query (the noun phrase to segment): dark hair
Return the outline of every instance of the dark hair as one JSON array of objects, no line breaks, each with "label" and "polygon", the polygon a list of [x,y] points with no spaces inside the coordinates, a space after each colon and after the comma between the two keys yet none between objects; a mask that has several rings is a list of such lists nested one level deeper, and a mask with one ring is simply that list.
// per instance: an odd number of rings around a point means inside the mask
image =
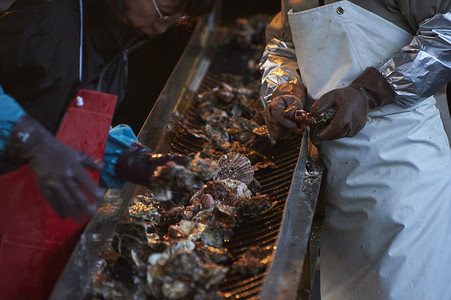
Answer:
[{"label": "dark hair", "polygon": [[205,15],[209,13],[210,13],[214,6],[215,2],[215,0],[188,0],[183,9],[183,13],[187,14],[189,16],[193,16],[193,17]]}]

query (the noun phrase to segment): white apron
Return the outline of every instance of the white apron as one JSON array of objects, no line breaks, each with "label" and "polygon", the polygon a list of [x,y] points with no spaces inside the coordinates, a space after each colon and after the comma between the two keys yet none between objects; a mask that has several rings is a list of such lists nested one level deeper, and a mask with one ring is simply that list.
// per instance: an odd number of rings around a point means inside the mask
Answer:
[{"label": "white apron", "polygon": [[[323,300],[336,299],[366,300],[371,299],[418,299],[451,300],[451,152],[434,99],[431,97],[415,106],[407,109],[394,104],[370,111],[364,129],[354,137],[322,142],[320,152],[327,169],[325,188],[327,200],[326,215],[320,248],[321,266],[321,295]],[[333,89],[347,86],[369,66],[378,66],[380,62],[398,51],[412,39],[411,35],[388,21],[348,1],[340,1],[329,5],[298,13],[290,11],[289,16],[299,67],[310,98],[315,99]]]}]

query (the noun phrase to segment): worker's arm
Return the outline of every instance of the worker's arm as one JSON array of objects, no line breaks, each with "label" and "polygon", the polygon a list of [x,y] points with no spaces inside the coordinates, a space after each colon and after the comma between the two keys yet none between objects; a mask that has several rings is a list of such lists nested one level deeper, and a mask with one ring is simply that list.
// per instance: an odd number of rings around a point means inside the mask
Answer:
[{"label": "worker's arm", "polygon": [[266,37],[267,43],[259,65],[262,73],[262,84],[260,88],[260,97],[265,108],[272,99],[272,95],[275,89],[280,85],[284,83],[301,84],[301,79],[298,70],[298,66],[296,56],[286,13],[282,11],[275,16],[266,29]]},{"label": "worker's arm", "polygon": [[451,78],[451,12],[442,14],[440,13],[420,23],[416,34],[410,43],[401,49],[401,51],[388,59],[378,68],[396,94],[395,101],[398,104],[406,107],[414,105],[420,101],[434,94],[448,82]]},{"label": "worker's arm", "polygon": [[266,29],[266,37],[267,43],[264,52],[260,61],[260,69],[262,73],[262,84],[260,90],[260,97],[265,108],[265,121],[271,136],[276,139],[281,139],[299,126],[293,120],[295,111],[304,108],[306,100],[306,89],[302,82],[301,77],[298,71],[298,65],[287,14],[290,9],[302,10],[312,8],[319,3],[315,1],[288,0],[281,1],[282,10],[276,15]]},{"label": "worker's arm", "polygon": [[260,97],[263,103],[264,107],[271,102],[274,90],[281,84],[288,83],[300,85],[304,88],[302,84],[301,76],[298,71],[298,66],[287,13],[291,8],[298,12],[316,7],[320,4],[318,0],[281,0],[281,10],[272,20],[266,28],[266,45],[265,50],[260,61],[260,69],[262,73],[262,84],[260,90]]},{"label": "worker's arm", "polygon": [[5,153],[5,145],[7,140],[11,133],[12,128],[17,121],[25,112],[21,106],[11,97],[5,93],[0,85],[0,154],[2,157]]},{"label": "worker's arm", "polygon": [[264,107],[271,101],[274,90],[280,85],[286,83],[301,84],[300,76],[297,70],[298,68],[295,52],[292,44],[283,41],[273,37],[267,44],[261,60],[260,66],[262,73],[262,85],[260,90],[260,94]]},{"label": "worker's arm", "polygon": [[159,154],[155,153],[149,148],[139,143],[132,129],[127,125],[119,125],[110,129],[105,155],[104,162],[105,166],[101,175],[101,185],[105,187],[116,188],[122,188],[128,182],[150,187],[152,178],[155,170],[159,167],[171,161],[177,164],[185,165],[190,161],[189,157],[177,154]]},{"label": "worker's arm", "polygon": [[137,138],[132,129],[127,125],[118,125],[110,128],[107,144],[105,151],[104,160],[104,168],[101,174],[100,180],[100,184],[102,187],[115,188],[121,188],[125,186],[126,182],[118,179],[116,175],[115,168],[120,154],[131,145],[138,142]]}]

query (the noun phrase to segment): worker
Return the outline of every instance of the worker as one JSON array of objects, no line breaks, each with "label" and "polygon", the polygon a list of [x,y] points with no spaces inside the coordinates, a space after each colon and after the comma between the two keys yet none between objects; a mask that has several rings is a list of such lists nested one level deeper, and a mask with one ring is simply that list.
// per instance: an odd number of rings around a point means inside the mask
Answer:
[{"label": "worker", "polygon": [[[451,299],[451,250],[451,152],[434,96],[451,78],[451,0],[390,0],[342,1],[282,0],[280,13],[276,15],[266,30],[267,44],[260,63],[262,74],[261,98],[266,108],[265,121],[272,136],[281,139],[299,126],[309,129],[312,139],[319,141],[318,149],[326,168],[323,186],[326,200],[325,217],[320,246],[320,279],[321,299],[397,299]],[[329,115],[333,117],[323,128],[309,124],[299,125],[293,120],[297,110],[306,110],[314,117]]]},{"label": "worker", "polygon": [[1,174],[0,219],[0,294],[2,299],[46,299],[69,257],[87,221],[96,211],[95,203],[103,198],[104,190],[98,187],[98,172],[102,171],[100,182],[106,187],[121,187],[128,181],[148,186],[155,168],[170,161],[182,164],[189,162],[186,157],[175,154],[157,154],[139,142],[130,127],[121,125],[111,128],[112,115],[125,94],[128,49],[148,40],[181,20],[206,14],[213,8],[213,0],[105,0],[93,1],[71,0],[50,1],[44,0],[17,0],[0,18],[0,166]]}]

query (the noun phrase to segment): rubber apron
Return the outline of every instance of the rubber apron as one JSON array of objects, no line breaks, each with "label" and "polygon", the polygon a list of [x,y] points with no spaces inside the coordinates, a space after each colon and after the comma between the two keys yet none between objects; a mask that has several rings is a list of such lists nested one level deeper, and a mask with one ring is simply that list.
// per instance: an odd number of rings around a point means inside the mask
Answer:
[{"label": "rubber apron", "polygon": [[[324,187],[327,199],[325,220],[321,242],[320,254],[321,294],[323,300],[334,299],[451,299],[451,252],[449,248],[451,242],[451,151],[434,99],[430,97],[414,107],[404,108],[393,104],[369,111],[366,127],[354,137],[322,142],[319,150],[327,169],[326,180]],[[288,12],[300,71],[310,98],[315,99],[330,90],[347,86],[369,66],[377,66],[410,42],[412,36],[400,28],[380,17],[348,1],[339,2],[302,12]]]},{"label": "rubber apron", "polygon": [[[83,223],[77,223],[71,219],[62,219],[57,216],[39,192],[32,169],[26,165],[9,173],[0,176],[0,236],[0,299],[46,299],[49,295],[77,243],[87,220]],[[62,142],[97,159],[103,160],[109,129],[116,104],[117,96],[94,91],[80,90],[69,106],[56,136]],[[100,172],[87,169],[94,181],[98,182]]]}]

